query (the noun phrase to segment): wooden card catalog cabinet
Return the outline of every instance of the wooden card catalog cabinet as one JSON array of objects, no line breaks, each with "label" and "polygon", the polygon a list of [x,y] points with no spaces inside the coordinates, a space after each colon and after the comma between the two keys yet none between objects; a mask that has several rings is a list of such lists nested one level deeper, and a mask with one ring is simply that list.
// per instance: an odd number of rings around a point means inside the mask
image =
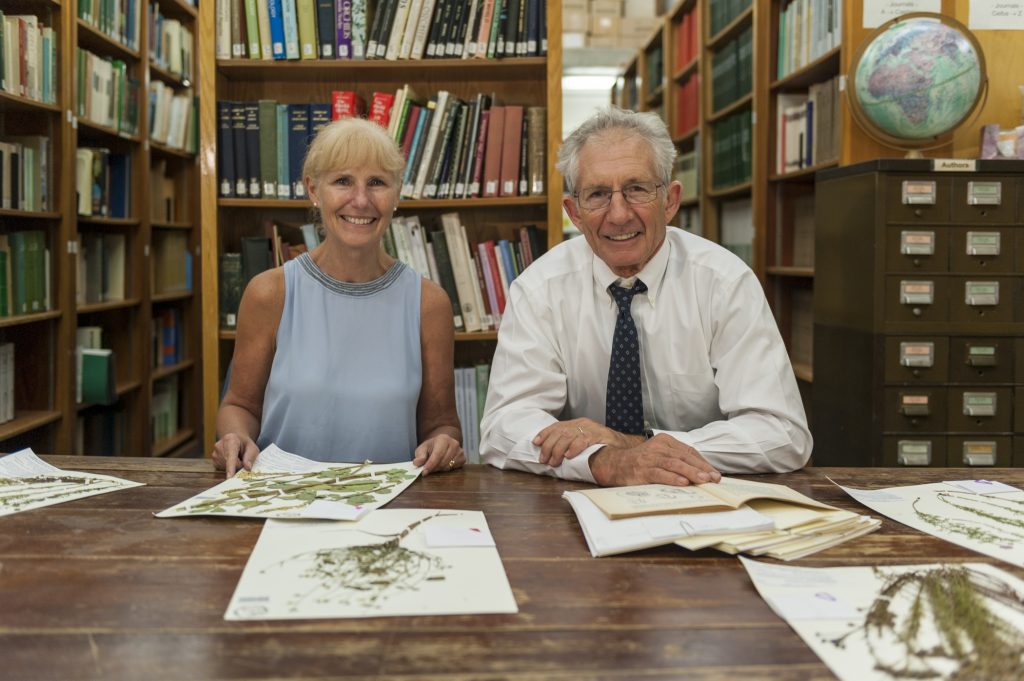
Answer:
[{"label": "wooden card catalog cabinet", "polygon": [[930,160],[887,159],[821,171],[816,175],[813,432],[816,465],[947,466],[1024,466],[1024,195],[1024,161],[980,161],[946,165]]}]

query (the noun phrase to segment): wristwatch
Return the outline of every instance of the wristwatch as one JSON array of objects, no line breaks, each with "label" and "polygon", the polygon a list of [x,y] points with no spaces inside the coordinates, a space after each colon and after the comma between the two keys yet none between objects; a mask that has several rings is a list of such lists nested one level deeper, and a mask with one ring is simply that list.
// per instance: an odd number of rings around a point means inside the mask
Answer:
[{"label": "wristwatch", "polygon": [[655,433],[654,432],[651,428],[647,428],[643,430],[643,435],[645,439],[645,440],[649,440],[654,437]]}]

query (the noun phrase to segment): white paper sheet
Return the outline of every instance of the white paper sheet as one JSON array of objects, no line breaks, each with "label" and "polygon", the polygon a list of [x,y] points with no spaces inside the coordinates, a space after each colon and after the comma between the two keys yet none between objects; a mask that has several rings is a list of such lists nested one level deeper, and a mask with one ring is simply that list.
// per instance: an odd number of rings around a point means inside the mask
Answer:
[{"label": "white paper sheet", "polygon": [[30,449],[24,449],[0,458],[0,516],[61,503],[73,500],[143,485],[144,484],[106,475],[62,470],[43,461]]},{"label": "white paper sheet", "polygon": [[255,620],[495,613],[516,613],[518,609],[496,547],[427,547],[424,530],[430,526],[467,531],[487,527],[483,513],[476,511],[405,509],[383,509],[353,523],[268,520],[244,570],[224,617],[228,620]]},{"label": "white paper sheet", "polygon": [[268,518],[317,518],[337,520],[355,520],[394,499],[417,478],[421,470],[409,462],[389,464],[348,464],[315,462],[284,451],[271,444],[258,455],[251,473],[241,471],[231,478],[156,515],[161,518],[209,515]]},{"label": "white paper sheet", "polygon": [[[888,602],[883,604],[893,616],[893,628],[905,632],[908,613],[912,610],[912,602],[920,592],[917,584],[910,581],[902,588],[891,588],[894,576],[915,572],[921,574],[944,568],[963,567],[1007,587],[1019,599],[1024,597],[1024,582],[989,564],[927,565],[879,567],[803,568],[768,564],[739,557],[758,592],[777,615],[784,620],[842,681],[892,680],[892,676],[879,670],[878,665],[914,670],[918,679],[949,679],[961,666],[951,659],[908,654],[907,647],[893,636],[891,628],[863,626],[868,613],[879,600],[884,585],[889,584]],[[926,601],[919,631],[911,651],[935,650],[941,640],[933,623],[930,606]],[[1019,612],[986,598],[985,606],[1017,630],[1017,636],[1024,634],[1024,616]],[[967,649],[971,652],[970,641],[963,641]],[[966,678],[978,678],[965,670]]]},{"label": "white paper sheet", "polygon": [[995,494],[977,494],[948,483],[931,483],[919,485],[867,490],[838,486],[857,501],[879,513],[915,529],[978,552],[1024,568],[1024,491]]},{"label": "white paper sheet", "polygon": [[582,493],[567,491],[562,495],[570,503],[577,515],[589,548],[594,557],[612,555],[671,543],[684,537],[707,533],[751,532],[775,527],[772,519],[748,507],[723,512],[671,514],[610,520],[592,500]]}]

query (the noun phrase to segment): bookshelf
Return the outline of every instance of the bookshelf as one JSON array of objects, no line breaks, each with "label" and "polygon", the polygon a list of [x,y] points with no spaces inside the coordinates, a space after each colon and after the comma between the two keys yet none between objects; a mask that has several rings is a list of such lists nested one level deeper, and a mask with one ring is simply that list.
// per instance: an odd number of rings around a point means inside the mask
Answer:
[{"label": "bookshelf", "polygon": [[[854,50],[874,29],[863,27],[864,0],[844,1],[836,41],[820,41],[797,58],[786,52],[782,32],[792,39],[792,26],[785,26],[787,12],[797,5],[790,0],[679,0],[664,16],[665,31],[653,34],[624,70],[612,92],[612,101],[625,108],[658,110],[634,93],[649,90],[642,82],[645,55],[658,44],[665,44],[666,84],[663,114],[681,155],[696,148],[699,158],[696,197],[684,198],[677,223],[729,247],[747,259],[762,282],[790,354],[802,390],[809,390],[813,377],[814,209],[817,171],[878,158],[902,157],[905,152],[881,145],[855,126],[839,83],[851,67]],[[1001,68],[989,68],[989,96],[980,114],[952,134],[949,143],[925,153],[930,157],[976,157],[981,125],[995,121],[1008,128],[1019,123],[1019,96],[1015,74],[1024,66],[1024,55],[1015,49],[1006,31],[974,31],[990,64],[999,63]],[[831,85],[833,145],[788,168],[780,144],[779,116],[814,89],[817,104],[824,86]],[[731,138],[727,120],[749,117],[749,134],[716,155],[716,141]],[[749,32],[751,65],[740,68],[740,54],[729,66],[726,48]],[[723,72],[749,70],[749,81],[730,93],[715,83],[722,83]],[[942,0],[941,12],[968,23],[967,3]],[[744,154],[749,173],[717,175],[722,172],[721,162]],[[699,114],[695,123],[679,126],[679,108],[697,99]],[[746,220],[754,229],[732,235],[729,221]],[[696,13],[697,35],[691,39],[683,28],[689,15]],[[701,83],[692,93],[683,90],[695,74]],[[693,58],[679,57],[694,40],[697,44]]]},{"label": "bookshelf", "polygon": [[[271,99],[283,104],[330,102],[332,90],[352,90],[363,96],[369,105],[373,91],[392,92],[409,83],[423,99],[443,89],[466,101],[481,93],[494,93],[502,103],[546,107],[546,195],[496,198],[402,200],[396,216],[417,215],[423,223],[439,229],[441,214],[457,210],[471,242],[495,237],[495,225],[529,220],[547,228],[547,247],[561,241],[561,181],[553,167],[561,135],[561,13],[558,3],[546,3],[547,56],[490,59],[332,60],[276,61],[234,58],[218,60],[215,48],[216,18],[214,2],[199,7],[200,162],[202,167],[199,208],[204,229],[202,236],[203,305],[202,362],[204,410],[202,441],[206,451],[212,450],[216,431],[216,417],[225,372],[233,350],[234,331],[221,329],[218,304],[218,273],[220,253],[238,250],[242,236],[262,236],[264,222],[304,223],[308,218],[309,201],[296,199],[228,198],[219,197],[217,158],[217,102]],[[496,336],[494,331],[456,334],[456,367],[490,360]]]},{"label": "bookshelf", "polygon": [[[178,17],[195,31],[196,10],[175,0],[108,5],[21,0],[4,7],[5,16],[30,15],[54,35],[40,33],[43,49],[53,45],[52,71],[40,76],[44,91],[52,80],[54,95],[48,102],[8,91],[0,92],[0,141],[36,136],[46,139],[48,172],[36,166],[24,169],[26,187],[31,175],[39,175],[48,197],[41,207],[6,205],[0,209],[0,235],[9,240],[19,231],[42,232],[44,256],[38,264],[45,296],[40,310],[0,317],[0,343],[14,343],[15,418],[0,424],[0,448],[9,452],[29,445],[38,451],[81,454],[178,455],[195,448],[199,417],[197,343],[188,348],[187,336],[196,329],[198,306],[187,291],[163,298],[150,286],[150,263],[154,256],[153,231],[170,227],[194,242],[195,210],[185,197],[198,179],[195,154],[151,144],[144,97],[152,78],[178,82],[173,86],[187,90],[188,84],[151,59],[149,45],[152,10]],[[76,354],[80,333],[91,327],[102,328],[102,347],[114,351],[114,372],[109,405],[78,400]],[[176,158],[169,175],[182,199],[173,220],[157,221],[149,210],[152,186],[149,168],[163,153]],[[173,372],[156,365],[152,321],[167,307],[179,310],[183,357]],[[174,409],[180,426],[163,442],[153,440],[151,414],[155,384],[173,380],[178,387]],[[109,85],[109,99],[96,100],[93,76]],[[85,198],[79,202],[78,165],[84,169]]]}]

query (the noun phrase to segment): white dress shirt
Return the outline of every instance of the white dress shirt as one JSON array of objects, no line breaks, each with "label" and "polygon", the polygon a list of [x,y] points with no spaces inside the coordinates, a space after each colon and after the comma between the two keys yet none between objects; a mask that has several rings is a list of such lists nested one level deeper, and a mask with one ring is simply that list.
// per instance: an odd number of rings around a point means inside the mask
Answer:
[{"label": "white dress shirt", "polygon": [[[786,472],[803,467],[810,455],[812,440],[788,355],[758,280],[745,263],[721,246],[670,226],[664,243],[638,275],[649,289],[632,300],[632,313],[640,340],[644,416],[647,426],[692,446],[722,473]],[[592,250],[583,237],[560,244],[528,268],[513,282],[500,328],[481,428],[481,459],[494,466],[593,482],[588,458],[603,445],[595,445],[555,468],[539,462],[540,448],[531,442],[539,431],[556,421],[584,417],[605,423],[606,386],[617,307],[607,287],[620,280]]]}]

